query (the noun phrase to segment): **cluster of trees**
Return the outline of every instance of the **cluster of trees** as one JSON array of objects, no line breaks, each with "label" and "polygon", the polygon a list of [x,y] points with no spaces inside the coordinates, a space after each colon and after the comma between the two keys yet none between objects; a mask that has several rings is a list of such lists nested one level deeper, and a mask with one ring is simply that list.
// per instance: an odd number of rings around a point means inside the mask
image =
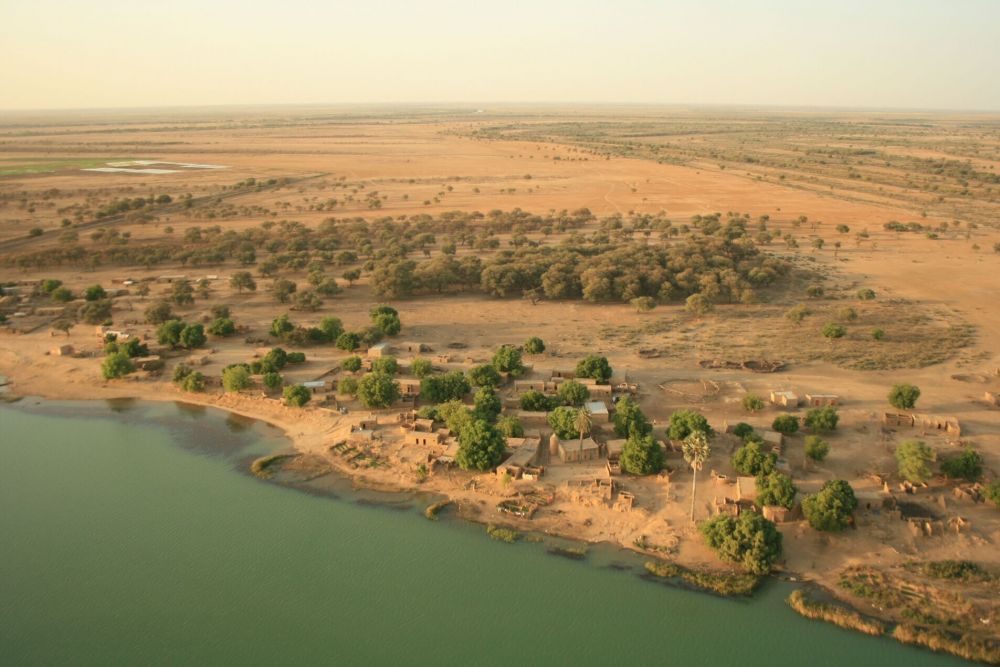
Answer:
[{"label": "cluster of trees", "polygon": [[190,349],[201,347],[206,343],[207,339],[203,325],[199,324],[190,324],[178,319],[172,319],[164,322],[157,328],[157,339],[160,344],[176,348],[180,347]]},{"label": "cluster of trees", "polygon": [[743,475],[756,477],[755,483],[759,502],[765,505],[777,505],[792,509],[797,491],[790,476],[775,469],[778,456],[773,452],[765,451],[765,444],[763,440],[749,424],[741,423],[734,428],[734,434],[743,439],[743,445],[734,452],[731,462],[735,470]]},{"label": "cluster of trees", "polygon": [[[336,344],[344,333],[344,329],[341,320],[335,317],[323,317],[317,325],[308,327],[296,325],[290,318],[288,314],[282,314],[273,320],[269,332],[271,336],[289,344],[299,346],[314,344],[327,344],[332,343]],[[352,348],[357,347],[357,343]]]},{"label": "cluster of trees", "polygon": [[206,384],[204,375],[200,372],[193,369],[189,366],[185,364],[178,364],[174,370],[172,381],[181,389],[188,392],[199,392],[204,391]]},{"label": "cluster of trees", "polygon": [[132,358],[149,355],[148,347],[135,337],[124,341],[118,341],[114,335],[106,336],[104,350],[105,356],[101,366],[102,376],[106,379],[114,379],[122,377],[135,371],[136,367]]},{"label": "cluster of trees", "polygon": [[802,502],[803,514],[812,527],[821,531],[835,532],[840,531],[849,526],[853,520],[853,513],[859,503],[850,484],[844,480],[830,480],[825,483],[819,492],[806,496]]},{"label": "cluster of trees", "polygon": [[743,512],[737,517],[721,514],[701,524],[699,529],[707,545],[715,551],[723,560],[739,564],[748,572],[758,575],[767,574],[782,554],[782,536],[774,523],[755,512]]}]

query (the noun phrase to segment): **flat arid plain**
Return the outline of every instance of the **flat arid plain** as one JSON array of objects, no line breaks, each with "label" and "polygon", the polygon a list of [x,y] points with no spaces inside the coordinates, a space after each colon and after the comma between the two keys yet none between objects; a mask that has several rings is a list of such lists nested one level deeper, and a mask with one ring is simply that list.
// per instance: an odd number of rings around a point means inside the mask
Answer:
[{"label": "flat arid plain", "polygon": [[[1000,471],[1000,117],[989,115],[614,107],[318,108],[158,110],[0,117],[0,314],[0,368],[6,395],[72,399],[131,397],[210,404],[280,425],[293,443],[286,456],[258,461],[259,474],[306,478],[336,470],[366,487],[437,492],[467,518],[516,531],[547,533],[636,549],[658,563],[726,576],[743,570],[708,546],[696,526],[715,516],[755,511],[760,483],[733,462],[745,443],[730,427],[744,421],[766,438],[767,465],[792,479],[797,492],[788,507],[766,506],[784,540],[775,568],[781,576],[815,583],[846,606],[830,616],[877,618],[902,639],[979,659],[997,659],[1000,514],[987,489]],[[664,455],[664,470],[641,476],[608,464],[629,434],[597,408],[588,419],[594,457],[568,433],[550,449],[551,419],[522,402],[524,393],[556,394],[589,355],[608,359],[611,383],[583,383],[613,414],[622,401],[639,404]],[[433,407],[452,390],[416,376],[452,378],[490,364],[503,345],[519,351],[524,368],[504,368],[496,395],[510,440],[517,464],[453,465],[462,429]],[[800,503],[833,479],[849,482],[859,504],[843,530],[817,530],[803,514]],[[669,438],[670,415],[687,409],[705,415],[714,433],[695,484],[679,438]],[[394,376],[404,396],[388,406],[367,406],[355,395],[373,362],[377,374]],[[148,347],[107,380],[107,332]],[[305,354],[305,362],[283,364],[280,384],[265,388],[259,364],[272,347]],[[206,338],[161,339],[163,319],[210,327],[222,318],[234,325]],[[898,447],[910,440],[924,443],[923,473],[898,467]],[[396,309],[402,328],[382,339],[370,310],[382,303]],[[224,367],[250,364],[248,384],[231,392],[220,383]],[[896,384],[920,388],[915,406],[892,408],[887,397]],[[839,419],[832,428],[816,428],[805,416],[830,402]],[[981,460],[981,470],[964,478],[945,474],[960,455]],[[489,415],[490,392],[473,388],[457,398]],[[309,402],[296,408],[281,391],[304,383]],[[806,440],[820,435],[829,455],[806,457]],[[771,431],[776,417],[798,417],[783,437]],[[356,355],[368,360],[359,371],[343,363]],[[524,344],[534,336],[544,341],[544,352]],[[960,576],[939,563],[962,561]]]}]

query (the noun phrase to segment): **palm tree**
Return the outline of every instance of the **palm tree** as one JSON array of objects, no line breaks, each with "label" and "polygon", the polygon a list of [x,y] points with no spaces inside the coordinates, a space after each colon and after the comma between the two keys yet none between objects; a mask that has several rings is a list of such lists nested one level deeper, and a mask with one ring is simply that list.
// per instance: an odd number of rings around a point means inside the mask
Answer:
[{"label": "palm tree", "polygon": [[710,456],[711,452],[707,437],[705,433],[699,430],[694,430],[684,440],[682,444],[682,449],[684,458],[691,468],[693,472],[691,510],[691,521],[694,522],[695,497],[697,473],[702,467],[704,463]]},{"label": "palm tree", "polygon": [[585,433],[589,433],[592,426],[592,417],[591,413],[587,407],[583,406],[576,411],[574,426],[578,429],[580,438],[579,443],[580,449],[582,452],[582,444]]}]

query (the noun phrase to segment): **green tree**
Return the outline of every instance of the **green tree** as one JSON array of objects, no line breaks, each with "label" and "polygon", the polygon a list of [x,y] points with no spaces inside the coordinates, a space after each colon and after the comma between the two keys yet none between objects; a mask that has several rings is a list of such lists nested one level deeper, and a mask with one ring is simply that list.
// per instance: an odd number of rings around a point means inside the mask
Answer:
[{"label": "green tree", "polygon": [[772,452],[763,452],[759,443],[755,441],[748,441],[734,453],[731,462],[735,470],[741,474],[750,476],[767,475],[772,472],[777,461],[777,455]]},{"label": "green tree", "polygon": [[558,395],[565,404],[578,407],[584,404],[590,397],[590,391],[586,386],[573,380],[569,380],[560,384],[558,388]]},{"label": "green tree", "polygon": [[194,290],[189,280],[181,279],[174,283],[171,295],[171,300],[174,304],[179,306],[190,305],[194,303]]},{"label": "green tree", "polygon": [[791,435],[795,433],[799,430],[799,422],[798,418],[790,414],[784,414],[776,417],[772,423],[772,429],[785,435]]},{"label": "green tree", "polygon": [[794,501],[797,490],[789,476],[781,472],[773,471],[765,475],[758,476],[756,480],[757,500],[761,505],[776,505],[791,509],[794,505]]},{"label": "green tree", "polygon": [[985,488],[984,494],[986,499],[992,502],[1000,509],[1000,479],[995,479]]},{"label": "green tree", "polygon": [[515,437],[524,437],[524,429],[519,419],[511,415],[502,415],[497,419],[496,426],[499,431],[506,437],[510,438]]},{"label": "green tree", "polygon": [[352,376],[344,376],[339,380],[337,392],[340,394],[353,396],[357,394],[358,388],[358,382],[356,378]]},{"label": "green tree", "polygon": [[113,379],[121,377],[135,371],[135,366],[128,354],[124,352],[118,352],[107,355],[101,365],[102,375],[105,379]]},{"label": "green tree", "polygon": [[100,285],[94,285],[85,289],[84,294],[85,301],[96,301],[108,298],[107,297],[107,291]]},{"label": "green tree", "polygon": [[892,388],[888,396],[889,404],[896,408],[903,410],[910,410],[914,408],[921,394],[920,389],[914,385],[906,384],[895,384]]},{"label": "green tree", "polygon": [[531,337],[524,343],[524,352],[530,355],[535,355],[543,353],[545,351],[546,347],[542,339],[538,337]]},{"label": "green tree", "polygon": [[501,382],[501,377],[494,365],[484,364],[472,368],[468,373],[468,378],[471,385],[478,387],[486,387],[495,388],[499,386]]},{"label": "green tree", "polygon": [[207,339],[202,324],[186,324],[180,332],[179,337],[179,342],[180,346],[189,349],[201,347],[204,345]]},{"label": "green tree", "polygon": [[858,502],[852,488],[846,480],[831,480],[826,482],[818,493],[806,496],[802,502],[802,509],[805,517],[813,528],[821,531],[836,532],[842,530],[851,524],[853,513],[857,506]]},{"label": "green tree", "polygon": [[266,389],[271,392],[277,391],[283,387],[284,383],[283,377],[277,372],[272,371],[262,374],[262,381]]},{"label": "green tree", "polygon": [[207,330],[208,333],[217,336],[224,337],[229,336],[235,333],[236,329],[235,325],[231,319],[227,318],[217,318],[212,321]]},{"label": "green tree", "polygon": [[420,396],[422,400],[434,403],[441,403],[446,401],[460,399],[470,391],[470,385],[464,374],[457,370],[441,375],[430,375],[421,380]]},{"label": "green tree", "polygon": [[182,320],[173,319],[165,322],[158,327],[157,332],[157,341],[162,345],[168,345],[172,348],[177,348],[180,344],[180,340],[181,332],[184,330],[185,324]]},{"label": "green tree", "polygon": [[549,425],[560,439],[567,440],[571,439],[578,435],[578,431],[576,426],[577,410],[567,406],[560,406],[551,411],[547,416],[547,421]]},{"label": "green tree", "polygon": [[685,440],[692,432],[701,432],[708,436],[712,435],[712,430],[707,420],[703,415],[696,411],[684,409],[676,411],[671,414],[668,430],[668,435],[671,440]]},{"label": "green tree", "polygon": [[433,365],[429,360],[421,358],[414,358],[410,365],[410,370],[413,375],[418,378],[421,379],[430,375],[433,371]]},{"label": "green tree", "polygon": [[754,428],[751,425],[744,422],[739,422],[733,428],[732,434],[744,441],[747,441],[748,437],[752,435],[756,435]]},{"label": "green tree", "polygon": [[685,302],[685,310],[690,313],[695,315],[701,317],[711,312],[714,308],[713,302],[707,297],[700,293],[689,295]]},{"label": "green tree", "polygon": [[380,373],[391,376],[395,375],[398,371],[399,368],[397,360],[391,356],[384,356],[372,360],[372,371],[376,373]]},{"label": "green tree", "polygon": [[811,460],[819,462],[824,460],[828,454],[830,447],[826,441],[816,435],[811,435],[806,437],[804,447],[805,455]]},{"label": "green tree", "polygon": [[954,479],[964,479],[971,482],[975,482],[982,476],[983,470],[983,459],[981,455],[972,448],[967,446],[962,453],[948,458],[942,461],[941,466],[941,470],[945,476]]},{"label": "green tree", "polygon": [[71,290],[65,287],[58,287],[51,292],[51,299],[56,302],[63,303],[67,303],[75,298],[75,297]]},{"label": "green tree", "polygon": [[360,341],[360,335],[354,332],[349,332],[345,331],[336,338],[335,346],[339,349],[350,352],[358,348]]},{"label": "green tree", "polygon": [[169,320],[174,319],[171,307],[169,303],[162,300],[151,304],[147,307],[144,313],[145,320],[148,324],[155,325],[161,324]]},{"label": "green tree", "polygon": [[692,483],[690,516],[693,524],[694,518],[696,495],[696,482],[698,473],[711,455],[711,451],[708,439],[708,434],[704,431],[695,429],[690,431],[683,441],[682,446],[683,457],[693,472]]},{"label": "green tree", "polygon": [[401,321],[398,313],[395,309],[385,305],[381,305],[373,308],[370,312],[370,318],[374,326],[387,336],[395,336],[399,334],[401,330]]},{"label": "green tree", "polygon": [[495,353],[492,360],[493,367],[500,373],[507,373],[513,377],[517,377],[524,373],[524,369],[521,352],[515,347],[511,345],[503,345]]},{"label": "green tree", "polygon": [[320,309],[323,303],[322,299],[312,290],[304,290],[297,293],[294,299],[295,307],[298,310],[310,312],[314,312]]},{"label": "green tree", "polygon": [[271,286],[271,295],[280,303],[286,303],[290,300],[292,295],[297,291],[297,286],[295,282],[287,279],[276,279]]},{"label": "green tree", "polygon": [[341,363],[343,370],[350,372],[356,372],[360,370],[362,366],[362,361],[360,357],[356,355],[345,358]]},{"label": "green tree", "polygon": [[488,387],[480,387],[474,395],[474,416],[478,419],[483,419],[491,423],[495,423],[502,409],[501,401],[493,389]]},{"label": "green tree", "polygon": [[652,425],[641,409],[638,403],[630,398],[624,397],[616,404],[613,420],[614,431],[618,436],[627,438],[633,435],[644,436],[652,433]]},{"label": "green tree", "polygon": [[275,347],[268,351],[262,359],[262,364],[267,367],[279,370],[285,367],[289,361],[289,355],[282,347]]},{"label": "green tree", "polygon": [[349,286],[353,286],[353,283],[358,280],[361,276],[361,270],[356,269],[346,271],[342,274],[342,278],[348,281]]},{"label": "green tree", "polygon": [[579,361],[574,372],[577,378],[591,378],[602,384],[607,383],[611,378],[613,371],[606,357],[592,354]]},{"label": "green tree", "polygon": [[931,464],[936,458],[934,451],[922,441],[916,440],[905,440],[897,447],[894,455],[897,462],[899,475],[912,483],[919,483],[926,482],[932,476]]},{"label": "green tree", "polygon": [[827,323],[822,329],[821,333],[825,338],[835,339],[843,337],[846,333],[846,329],[841,325],[834,323]]},{"label": "green tree", "polygon": [[522,410],[531,411],[548,411],[554,408],[557,401],[546,396],[540,392],[533,390],[529,390],[520,397],[520,406]]},{"label": "green tree", "polygon": [[829,433],[836,430],[839,420],[839,416],[836,409],[831,406],[818,407],[808,410],[803,420],[806,427],[816,433],[821,434]]},{"label": "green tree", "polygon": [[765,406],[764,402],[758,395],[751,393],[747,393],[742,400],[742,405],[747,412],[754,413],[762,410]]},{"label": "green tree", "polygon": [[288,314],[283,314],[273,319],[270,330],[270,335],[279,338],[284,338],[287,334],[295,329],[295,325],[290,319]]},{"label": "green tree", "polygon": [[81,320],[88,324],[100,324],[109,321],[112,315],[112,301],[109,299],[94,301],[90,301],[84,304],[82,308],[78,311],[78,315]]},{"label": "green tree", "polygon": [[721,514],[701,524],[699,529],[707,545],[715,551],[722,560],[740,564],[747,572],[757,575],[766,575],[781,556],[783,547],[781,534],[773,523],[756,512],[743,512],[737,517]]},{"label": "green tree", "polygon": [[342,323],[340,319],[335,317],[323,317],[320,322],[318,328],[322,333],[324,340],[328,342],[335,342],[340,335],[344,331]]},{"label": "green tree", "polygon": [[370,408],[385,408],[393,404],[399,397],[399,384],[390,376],[379,373],[370,373],[363,376],[358,384],[358,397],[364,406]]},{"label": "green tree", "polygon": [[664,460],[663,452],[661,446],[650,433],[642,434],[634,431],[628,437],[621,453],[620,464],[623,471],[635,475],[644,475],[655,474],[663,470]]},{"label": "green tree", "polygon": [[228,392],[238,392],[252,387],[252,382],[249,369],[243,364],[236,364],[223,369],[222,376],[222,382],[224,389]]},{"label": "green tree", "polygon": [[286,386],[283,391],[283,397],[287,405],[298,407],[302,407],[310,401],[311,397],[310,391],[304,386],[300,384]]},{"label": "green tree", "polygon": [[459,433],[459,447],[455,460],[462,469],[484,471],[489,470],[499,464],[502,459],[505,449],[505,439],[499,430],[493,425],[482,419],[472,419],[465,422],[461,427]]},{"label": "green tree", "polygon": [[245,290],[256,291],[257,286],[250,272],[246,271],[238,271],[233,274],[230,279],[230,285],[240,293],[241,293]]},{"label": "green tree", "polygon": [[195,393],[204,391],[206,386],[205,376],[200,371],[191,371],[183,380],[180,385],[181,389],[187,392]]}]

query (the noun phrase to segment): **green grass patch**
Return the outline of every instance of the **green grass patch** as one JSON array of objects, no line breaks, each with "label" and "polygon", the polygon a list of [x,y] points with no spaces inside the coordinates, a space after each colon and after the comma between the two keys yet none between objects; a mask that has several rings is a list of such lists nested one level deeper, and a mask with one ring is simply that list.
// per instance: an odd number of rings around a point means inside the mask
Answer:
[{"label": "green grass patch", "polygon": [[252,463],[250,469],[253,474],[259,478],[263,479],[267,479],[273,476],[275,468],[282,462],[286,460],[295,458],[296,455],[288,454],[273,454],[257,458]]},{"label": "green grass patch", "polygon": [[509,543],[516,543],[520,538],[520,533],[513,529],[496,526],[491,524],[486,527],[486,532],[492,539]]}]

